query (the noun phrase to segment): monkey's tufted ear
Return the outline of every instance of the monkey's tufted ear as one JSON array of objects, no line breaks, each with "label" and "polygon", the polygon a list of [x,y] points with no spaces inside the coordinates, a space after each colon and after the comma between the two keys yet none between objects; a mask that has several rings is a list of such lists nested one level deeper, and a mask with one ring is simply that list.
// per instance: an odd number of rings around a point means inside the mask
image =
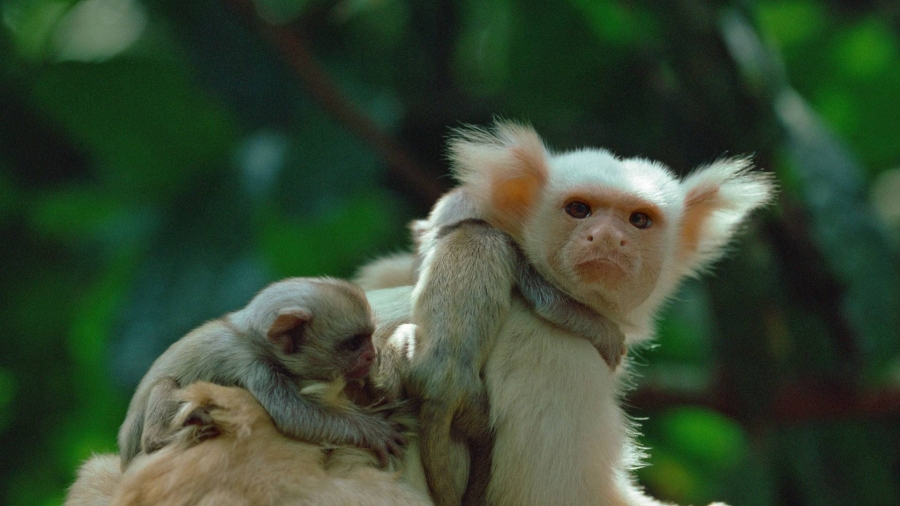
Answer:
[{"label": "monkey's tufted ear", "polygon": [[733,236],[739,225],[752,211],[770,202],[774,197],[776,189],[771,175],[754,170],[751,161],[747,158],[722,159],[693,172],[684,179],[681,184],[684,194],[684,213],[681,231],[679,255],[679,265],[683,267],[683,274],[690,275],[700,272],[725,253],[725,247]]},{"label": "monkey's tufted ear", "polygon": [[196,382],[177,393],[175,397],[180,397],[181,405],[171,422],[171,428],[172,432],[166,440],[162,441],[161,445],[169,444],[174,441],[178,441],[189,446],[193,446],[206,440],[219,436],[222,432],[222,428],[217,423],[212,414],[213,410],[221,409],[215,398],[215,388],[225,388],[206,382]]},{"label": "monkey's tufted ear", "polygon": [[203,406],[196,406],[184,415],[182,425],[185,428],[190,428],[188,441],[194,444],[219,436],[222,432],[221,428],[217,426],[210,412],[216,406],[212,405],[205,405]]},{"label": "monkey's tufted ear", "polygon": [[270,342],[278,347],[286,354],[292,354],[296,352],[305,340],[305,334],[307,330],[307,326],[312,318],[312,314],[308,309],[299,307],[282,308],[278,313],[275,320],[267,332],[267,337]]},{"label": "monkey's tufted ear", "polygon": [[549,175],[547,151],[537,133],[529,126],[499,120],[491,130],[468,127],[456,131],[449,144],[449,154],[455,176],[463,185],[475,201],[478,209],[490,223],[517,238],[547,181]]}]

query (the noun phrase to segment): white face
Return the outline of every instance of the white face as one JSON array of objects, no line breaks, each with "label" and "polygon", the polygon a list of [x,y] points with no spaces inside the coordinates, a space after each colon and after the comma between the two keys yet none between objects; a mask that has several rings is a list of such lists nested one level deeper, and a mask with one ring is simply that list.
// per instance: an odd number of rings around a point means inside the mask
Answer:
[{"label": "white face", "polygon": [[580,301],[605,314],[625,320],[646,319],[684,276],[696,273],[721,256],[737,225],[753,210],[770,201],[775,189],[769,176],[751,171],[751,163],[747,158],[724,159],[697,170],[682,180],[660,163],[644,159],[619,159],[604,149],[584,149],[558,154],[549,153],[531,127],[500,121],[490,130],[465,130],[450,143],[454,173],[475,201],[477,208],[492,225],[512,235],[541,274]]},{"label": "white face", "polygon": [[[651,294],[660,276],[667,252],[666,245],[671,242],[669,229],[673,226],[669,202],[651,200],[650,195],[665,195],[676,182],[670,174],[655,167],[631,166],[608,158],[598,159],[602,166],[593,171],[583,165],[586,160],[581,155],[578,167],[560,167],[554,162],[554,171],[563,170],[570,181],[552,181],[542,200],[540,211],[526,224],[523,236],[525,250],[541,272],[581,301],[602,311],[624,315],[644,302]],[[656,171],[655,177],[635,178],[645,184],[635,189],[628,178],[635,169],[646,173]]]}]

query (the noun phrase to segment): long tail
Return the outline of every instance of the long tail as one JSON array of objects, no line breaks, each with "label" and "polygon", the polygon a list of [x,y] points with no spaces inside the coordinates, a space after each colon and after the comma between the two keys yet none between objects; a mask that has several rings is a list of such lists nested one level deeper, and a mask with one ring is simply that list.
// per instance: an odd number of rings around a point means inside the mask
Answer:
[{"label": "long tail", "polygon": [[422,403],[419,414],[420,424],[420,454],[427,482],[436,506],[460,506],[461,498],[453,483],[449,453],[451,424],[453,420],[454,410],[451,406],[444,402],[429,400]]}]

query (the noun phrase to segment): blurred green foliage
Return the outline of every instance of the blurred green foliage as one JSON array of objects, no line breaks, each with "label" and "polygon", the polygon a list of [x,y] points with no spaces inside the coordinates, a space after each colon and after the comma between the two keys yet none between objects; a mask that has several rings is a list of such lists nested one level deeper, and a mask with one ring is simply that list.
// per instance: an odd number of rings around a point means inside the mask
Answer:
[{"label": "blurred green foliage", "polygon": [[[349,275],[368,258],[409,247],[405,222],[426,212],[436,192],[400,176],[392,150],[404,150],[420,175],[448,188],[442,144],[449,129],[462,123],[486,124],[496,115],[532,122],[554,149],[599,145],[625,156],[641,155],[664,161],[681,173],[725,154],[754,153],[758,164],[777,173],[783,191],[778,206],[757,217],[713,277],[687,283],[661,319],[655,348],[632,351],[640,366],[628,410],[641,421],[648,466],[637,472],[642,483],[661,499],[698,505],[718,499],[741,505],[900,505],[900,205],[900,12],[892,3],[827,0],[752,1],[540,0],[261,0],[251,1],[7,0],[0,5],[0,254],[5,275],[0,279],[0,392],[1,502],[12,505],[59,504],[80,462],[94,452],[112,451],[130,393],[156,355],[194,325],[239,307],[265,283],[285,276]],[[271,35],[271,26],[302,42],[312,58]]]}]

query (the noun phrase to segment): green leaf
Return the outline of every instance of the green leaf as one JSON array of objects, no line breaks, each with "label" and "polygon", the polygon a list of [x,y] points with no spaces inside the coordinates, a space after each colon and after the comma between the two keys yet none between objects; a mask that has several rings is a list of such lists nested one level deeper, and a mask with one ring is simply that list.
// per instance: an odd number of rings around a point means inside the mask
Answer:
[{"label": "green leaf", "polygon": [[820,38],[830,23],[824,5],[820,2],[805,0],[756,1],[754,5],[761,30],[771,37],[782,49],[789,50],[799,45],[808,43]]},{"label": "green leaf", "polygon": [[495,0],[483,1],[474,0],[463,2],[461,12],[461,32],[456,42],[454,58],[454,69],[457,82],[476,96],[489,96],[495,94],[505,87],[510,77],[511,35],[514,14],[513,4],[505,0]]},{"label": "green leaf", "polygon": [[16,187],[4,168],[2,163],[0,163],[0,225],[11,216],[20,203],[19,195],[19,191]]},{"label": "green leaf", "polygon": [[673,298],[673,302],[664,311],[657,326],[657,338],[655,342],[659,347],[655,354],[659,359],[704,364],[709,363],[712,357],[712,329],[710,324],[712,317],[708,293],[702,283],[693,280],[684,284]]},{"label": "green leaf", "polygon": [[854,25],[842,35],[836,47],[836,57],[841,67],[841,71],[857,78],[868,78],[879,77],[889,72],[896,72],[900,54],[898,50],[898,38],[897,34],[888,21],[879,17],[872,17],[861,23]]},{"label": "green leaf", "polygon": [[51,39],[58,22],[63,18],[75,0],[7,0],[2,7],[1,13],[5,25],[12,33],[13,41],[19,54],[27,60],[39,60],[49,55],[51,48]]},{"label": "green leaf", "polygon": [[688,459],[705,468],[720,471],[733,467],[746,458],[750,449],[749,442],[742,428],[735,422],[713,411],[697,408],[681,408],[662,415],[663,436],[669,447],[678,452],[683,458]]},{"label": "green leaf", "polygon": [[397,237],[409,236],[407,230],[399,224],[397,207],[382,192],[370,192],[365,194],[357,194],[342,202],[338,212],[313,220],[296,220],[270,216],[265,220],[262,238],[263,249],[269,264],[279,276],[311,276],[328,275],[347,277],[366,259],[398,242]]},{"label": "green leaf", "polygon": [[704,504],[714,500],[721,500],[722,481],[731,476],[752,458],[750,442],[743,428],[733,421],[710,410],[699,408],[680,408],[656,414],[645,423],[647,434],[639,439],[640,443],[649,447],[648,467],[639,470],[640,479],[662,498],[682,503]]},{"label": "green leaf", "polygon": [[119,59],[99,64],[67,63],[48,66],[37,78],[32,90],[38,106],[67,129],[75,142],[82,146],[97,159],[98,175],[113,188],[140,198],[162,193],[169,195],[183,187],[197,174],[209,170],[214,162],[225,159],[229,146],[234,142],[236,129],[231,119],[185,76],[183,69],[171,63],[147,60]]},{"label": "green leaf", "polygon": [[0,433],[3,433],[10,422],[14,413],[12,406],[12,402],[17,392],[17,380],[12,371],[4,368],[0,368]]},{"label": "green leaf", "polygon": [[89,239],[103,241],[112,246],[126,245],[139,240],[149,232],[157,220],[154,212],[145,206],[136,206],[133,201],[126,201],[123,195],[97,186],[74,186],[74,185],[50,189],[42,193],[34,199],[30,207],[29,219],[32,227],[38,232],[50,237],[76,242],[80,242]]},{"label": "green leaf", "polygon": [[580,0],[570,0],[569,3],[582,12],[593,32],[603,40],[619,45],[636,46],[648,46],[661,41],[661,33],[657,24],[658,20],[647,10],[633,2]]}]

